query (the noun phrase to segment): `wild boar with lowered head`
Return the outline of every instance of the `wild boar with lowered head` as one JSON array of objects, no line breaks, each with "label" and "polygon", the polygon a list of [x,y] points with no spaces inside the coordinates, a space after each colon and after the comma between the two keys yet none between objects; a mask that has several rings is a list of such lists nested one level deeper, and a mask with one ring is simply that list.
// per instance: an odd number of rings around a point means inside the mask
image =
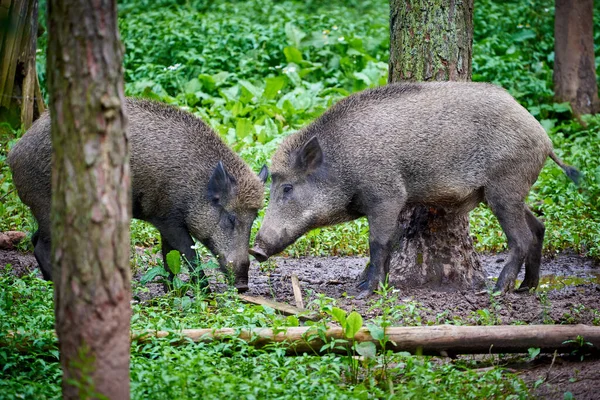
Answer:
[{"label": "wild boar with lowered head", "polygon": [[[229,268],[233,269],[238,289],[244,292],[248,287],[249,245],[251,226],[263,201],[263,186],[267,176],[266,166],[258,177],[240,157],[231,150],[208,125],[191,114],[167,105],[143,100],[126,99],[125,109],[129,120],[128,133],[131,145],[132,216],[155,225],[161,235],[163,259],[166,267],[166,254],[173,249],[177,250],[194,265],[196,258],[192,236],[197,239],[215,255],[222,270],[227,273]],[[32,238],[34,253],[44,277],[49,280],[53,277],[50,256],[51,148],[50,118],[47,112],[36,121],[9,153],[8,162],[12,171],[14,184],[22,201],[31,208],[39,226]]]},{"label": "wild boar with lowered head", "polygon": [[551,141],[542,126],[503,89],[484,83],[435,82],[430,83],[400,83],[363,91],[341,100],[310,125],[285,139],[272,157],[272,181],[269,203],[252,252],[260,262],[281,251],[309,230],[366,216],[369,224],[370,265],[359,286],[362,296],[372,293],[388,274],[391,248],[398,231],[398,215],[407,204],[426,204],[447,206],[459,212],[468,212],[484,200],[498,219],[507,237],[510,254],[496,285],[496,289],[504,291],[511,289],[523,262],[527,268],[521,290],[538,286],[544,226],[525,205],[524,200],[537,177],[547,157],[551,157],[575,181],[578,171],[562,163],[553,153]]}]

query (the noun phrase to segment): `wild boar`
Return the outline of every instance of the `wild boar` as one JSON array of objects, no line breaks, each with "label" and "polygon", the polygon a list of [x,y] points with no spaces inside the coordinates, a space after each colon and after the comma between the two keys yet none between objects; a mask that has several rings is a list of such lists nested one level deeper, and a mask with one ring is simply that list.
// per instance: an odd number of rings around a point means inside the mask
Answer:
[{"label": "wild boar", "polygon": [[553,152],[552,144],[543,127],[502,88],[482,83],[433,82],[429,83],[400,83],[363,91],[341,100],[308,126],[283,140],[272,158],[272,180],[269,204],[251,253],[260,261],[280,252],[309,230],[366,216],[369,224],[370,265],[358,287],[362,290],[361,297],[370,294],[385,278],[389,270],[390,251],[398,230],[398,215],[407,204],[442,205],[464,213],[485,201],[497,217],[507,237],[510,254],[496,285],[496,290],[510,290],[524,261],[527,268],[521,290],[538,286],[544,232],[544,226],[525,205],[524,200],[536,179],[547,157],[551,157],[572,179],[577,180],[577,170],[562,163]]},{"label": "wild boar", "polygon": [[[268,176],[265,166],[258,177],[242,159],[231,150],[207,124],[187,112],[160,103],[136,99],[126,99],[125,109],[129,120],[128,133],[131,145],[132,217],[152,223],[161,235],[163,259],[167,268],[166,254],[175,248],[194,265],[196,260],[193,237],[197,239],[215,255],[222,270],[227,273],[227,267],[232,267],[237,287],[241,292],[248,289],[249,244],[251,227],[263,202],[264,182]],[[45,279],[52,280],[52,270],[50,254],[51,158],[50,115],[46,113],[40,117],[10,151],[8,161],[20,199],[30,207],[39,227],[33,236],[34,254]]]}]

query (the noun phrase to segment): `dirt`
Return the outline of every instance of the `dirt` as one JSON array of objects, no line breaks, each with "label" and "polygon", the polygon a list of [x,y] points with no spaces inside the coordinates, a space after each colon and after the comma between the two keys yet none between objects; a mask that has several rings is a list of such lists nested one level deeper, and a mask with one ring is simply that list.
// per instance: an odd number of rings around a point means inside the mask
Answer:
[{"label": "dirt", "polygon": [[[543,259],[541,290],[536,293],[512,293],[501,296],[492,296],[489,290],[477,293],[470,291],[457,292],[411,289],[397,290],[387,298],[397,297],[392,302],[403,312],[395,325],[422,323],[445,323],[458,320],[465,324],[513,324],[517,323],[538,324],[548,323],[600,325],[600,265],[591,259],[574,254],[564,253]],[[336,299],[337,305],[349,311],[354,309],[367,318],[376,316],[380,311],[371,307],[377,296],[364,300],[359,300],[353,297],[357,292],[354,284],[368,261],[363,257],[307,257],[303,258],[277,258],[261,266],[253,261],[250,270],[250,286],[249,295],[266,297],[282,302],[295,304],[290,275],[296,274],[299,279],[305,304],[309,307],[315,307],[314,301],[321,295]],[[564,354],[555,356],[543,355],[530,362],[512,362],[513,356],[502,358],[498,355],[495,362],[515,371],[526,381],[536,398],[563,399],[565,392],[571,392],[576,399],[596,399],[600,390],[600,359],[595,356],[575,356]],[[13,272],[20,275],[32,271],[36,265],[35,258],[30,254],[23,254],[16,251],[0,251],[0,267],[11,263]],[[504,265],[506,254],[480,255],[490,288]],[[164,293],[162,285],[148,284],[149,292],[139,294],[137,298],[140,302]],[[225,287],[215,279],[216,272],[209,272],[212,290],[221,291]],[[139,281],[143,271],[137,271],[133,281]]]}]

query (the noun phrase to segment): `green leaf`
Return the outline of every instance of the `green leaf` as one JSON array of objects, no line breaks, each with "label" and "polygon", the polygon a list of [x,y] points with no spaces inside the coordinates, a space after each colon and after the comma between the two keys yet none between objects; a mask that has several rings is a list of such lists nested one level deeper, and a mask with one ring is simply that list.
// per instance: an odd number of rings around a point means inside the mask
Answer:
[{"label": "green leaf", "polygon": [[173,288],[176,290],[178,290],[182,288],[185,284],[185,282],[180,279],[176,275],[173,280]]},{"label": "green leaf", "polygon": [[530,360],[532,360],[540,354],[540,348],[529,348],[528,351],[530,358]]},{"label": "green leaf", "polygon": [[300,324],[298,317],[294,315],[291,315],[286,318],[287,324],[289,326],[294,327],[298,327]]},{"label": "green leaf", "polygon": [[274,99],[282,88],[284,87],[285,83],[285,79],[282,75],[277,77],[271,77],[266,79],[266,85],[263,94],[263,98],[270,100]]},{"label": "green leaf", "polygon": [[300,43],[302,39],[306,36],[306,34],[296,27],[292,22],[288,22],[285,26],[285,32],[289,43],[294,46],[298,48],[300,47]]},{"label": "green leaf", "polygon": [[525,40],[534,38],[537,36],[535,32],[533,30],[529,29],[524,29],[512,36],[512,41],[515,42],[520,42],[525,41]]},{"label": "green leaf", "polygon": [[292,46],[289,46],[284,48],[284,54],[288,63],[295,63],[300,64],[303,60],[302,54],[297,48]]},{"label": "green leaf", "polygon": [[558,113],[571,112],[571,106],[569,102],[565,102],[561,103],[554,103],[553,106],[553,110]]},{"label": "green leaf", "polygon": [[333,307],[331,313],[332,316],[334,320],[338,322],[343,327],[341,328],[345,328],[346,322],[346,317],[347,313],[346,311],[342,309],[337,307]]},{"label": "green leaf", "polygon": [[359,331],[363,324],[363,320],[361,315],[354,311],[348,315],[346,322],[346,337],[350,339],[354,338],[357,332]]},{"label": "green leaf", "polygon": [[371,325],[368,325],[368,329],[373,339],[380,341],[384,339],[385,335],[385,329],[381,327],[373,324],[369,324]]},{"label": "green leaf", "polygon": [[141,277],[140,282],[142,285],[146,285],[147,283],[152,281],[158,276],[164,277],[168,277],[168,272],[161,266],[157,266],[149,270]]},{"label": "green leaf", "polygon": [[172,250],[167,254],[166,258],[168,266],[168,267],[173,274],[178,275],[181,270],[181,255],[179,251],[175,250]]},{"label": "green leaf", "polygon": [[251,120],[247,118],[241,118],[237,120],[236,125],[236,137],[241,140],[252,134],[254,128]]},{"label": "green leaf", "polygon": [[240,80],[238,83],[255,97],[258,99],[262,96],[263,90],[254,85],[248,81],[246,80]]},{"label": "green leaf", "polygon": [[200,82],[198,78],[193,78],[192,80],[188,81],[185,85],[184,89],[185,93],[189,94],[193,94],[199,91],[201,91],[202,87],[202,83]]},{"label": "green leaf", "polygon": [[370,342],[361,342],[356,345],[355,348],[358,354],[368,359],[374,359],[376,356],[376,347],[374,343]]},{"label": "green leaf", "polygon": [[550,132],[555,126],[556,124],[556,120],[554,119],[544,119],[540,121],[540,123],[546,131],[546,132]]}]

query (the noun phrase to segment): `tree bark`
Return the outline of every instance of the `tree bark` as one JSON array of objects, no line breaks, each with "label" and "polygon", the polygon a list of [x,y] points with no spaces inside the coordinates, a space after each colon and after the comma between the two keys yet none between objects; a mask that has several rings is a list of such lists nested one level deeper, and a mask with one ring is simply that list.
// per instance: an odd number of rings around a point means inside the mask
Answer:
[{"label": "tree bark", "polygon": [[44,111],[44,105],[39,88],[35,60],[38,24],[38,0],[1,0],[0,5],[0,73],[0,120],[8,122],[15,127],[21,126],[25,130],[29,128],[34,120]]},{"label": "tree bark", "polygon": [[[527,353],[529,348],[539,348],[541,352],[552,353],[556,350],[566,352],[574,350],[599,352],[600,348],[600,327],[581,325],[534,325],[512,326],[465,326],[439,325],[433,326],[399,327],[387,327],[384,332],[388,338],[386,349],[398,352],[406,351],[414,354],[431,355],[481,354],[498,353]],[[340,327],[330,327],[324,332],[325,342],[313,327],[291,327],[284,330],[274,330],[270,328],[257,328],[250,330],[241,330],[233,328],[209,329],[186,329],[181,332],[182,336],[195,342],[211,342],[217,340],[227,340],[235,337],[250,343],[259,348],[276,343],[286,343],[287,354],[318,353],[325,343],[334,340],[348,340]],[[144,333],[137,333],[133,339],[139,342],[148,341],[155,337],[168,337],[174,333],[163,331],[151,331]],[[377,348],[381,348],[379,341],[373,338],[369,330],[362,327],[353,338],[357,342],[373,342]],[[348,344],[335,347],[332,351],[347,354]],[[577,340],[578,336],[583,337],[583,341],[588,343],[581,343]],[[182,340],[181,343],[189,343],[189,340]]]},{"label": "tree bark", "polygon": [[115,0],[48,0],[48,76],[52,122],[52,261],[54,269],[54,288],[56,323],[63,373],[63,397],[67,399],[92,398],[102,395],[110,399],[129,399],[130,299],[129,241],[130,199],[129,143],[126,132],[126,119],[122,108],[124,101],[122,57],[123,51],[118,35]]},{"label": "tree bark", "polygon": [[594,54],[593,29],[593,0],[555,0],[555,47],[554,76],[555,98],[557,102],[570,102],[573,111],[576,116],[584,114],[594,114],[600,111]]},{"label": "tree bark", "polygon": [[[473,0],[390,0],[390,47],[389,82],[446,80],[467,81],[471,79],[471,67],[473,28]],[[401,214],[399,224],[402,229],[398,246],[393,250],[390,263],[389,282],[396,287],[420,287],[465,289],[482,287],[484,279],[481,265],[473,247],[473,242],[469,232],[468,215],[455,213],[452,209],[419,205],[409,205]]]}]

